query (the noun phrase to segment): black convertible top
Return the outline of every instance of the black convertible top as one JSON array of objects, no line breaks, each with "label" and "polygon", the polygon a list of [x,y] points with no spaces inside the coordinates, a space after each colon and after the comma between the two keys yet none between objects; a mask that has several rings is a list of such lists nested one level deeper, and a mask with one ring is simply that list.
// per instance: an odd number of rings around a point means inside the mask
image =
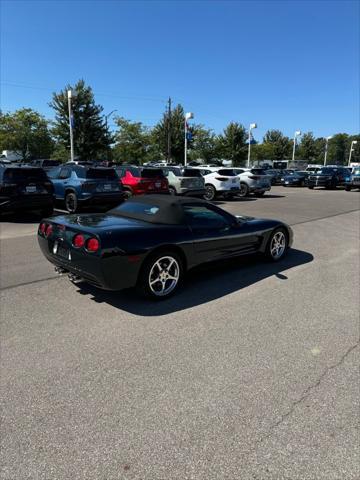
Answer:
[{"label": "black convertible top", "polygon": [[109,212],[112,214],[144,221],[152,223],[173,225],[185,223],[185,217],[182,205],[187,204],[208,204],[208,202],[202,199],[187,197],[176,197],[172,195],[157,195],[147,195],[129,198],[128,200]]}]

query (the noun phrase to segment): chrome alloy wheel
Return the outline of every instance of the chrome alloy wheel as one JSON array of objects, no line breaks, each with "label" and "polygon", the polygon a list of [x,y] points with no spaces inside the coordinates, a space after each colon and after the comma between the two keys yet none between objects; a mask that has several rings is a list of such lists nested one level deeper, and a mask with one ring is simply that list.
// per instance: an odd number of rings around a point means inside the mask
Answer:
[{"label": "chrome alloy wheel", "polygon": [[277,260],[277,259],[281,258],[285,251],[286,247],[286,238],[285,233],[281,231],[277,231],[273,236],[271,240],[270,247],[270,253],[273,259]]},{"label": "chrome alloy wheel", "polygon": [[178,283],[180,276],[180,268],[178,263],[176,259],[170,256],[165,256],[158,259],[153,265],[150,271],[149,278],[149,286],[154,295],[159,296],[165,296],[169,294],[175,288]]}]

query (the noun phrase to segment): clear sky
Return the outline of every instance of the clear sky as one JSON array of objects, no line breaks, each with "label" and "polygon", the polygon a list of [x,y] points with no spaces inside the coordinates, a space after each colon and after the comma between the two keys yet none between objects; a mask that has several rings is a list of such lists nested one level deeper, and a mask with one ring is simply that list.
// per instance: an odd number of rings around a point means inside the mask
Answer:
[{"label": "clear sky", "polygon": [[285,1],[170,1],[47,0],[39,1],[1,0],[1,109],[8,111],[23,107],[32,107],[51,119],[52,111],[48,106],[52,93],[82,78],[93,87],[97,102],[104,106],[104,114],[116,109],[121,116],[153,126],[164,111],[166,99],[171,96],[174,103],[181,102],[186,111],[193,111],[197,122],[220,132],[230,120],[238,121],[247,126],[251,122],[257,122],[259,127],[254,133],[258,141],[268,128],[278,128],[291,137],[297,128],[323,136],[339,132],[359,133],[359,1]]}]

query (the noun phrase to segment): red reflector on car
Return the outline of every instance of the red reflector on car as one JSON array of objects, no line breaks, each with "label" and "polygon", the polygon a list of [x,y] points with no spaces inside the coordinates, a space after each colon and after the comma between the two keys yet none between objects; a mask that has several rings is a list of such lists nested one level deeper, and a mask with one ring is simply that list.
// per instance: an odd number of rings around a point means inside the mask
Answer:
[{"label": "red reflector on car", "polygon": [[100,245],[98,240],[95,238],[91,238],[87,241],[86,248],[89,252],[96,252],[99,248]]},{"label": "red reflector on car", "polygon": [[53,226],[49,224],[49,225],[46,226],[45,232],[45,236],[48,237],[52,234],[53,230]]},{"label": "red reflector on car", "polygon": [[85,243],[85,239],[83,235],[82,234],[78,234],[73,237],[73,241],[72,242],[74,247],[79,248],[83,247]]},{"label": "red reflector on car", "polygon": [[46,226],[46,224],[45,223],[41,223],[39,227],[39,229],[41,233],[41,234],[45,234]]}]

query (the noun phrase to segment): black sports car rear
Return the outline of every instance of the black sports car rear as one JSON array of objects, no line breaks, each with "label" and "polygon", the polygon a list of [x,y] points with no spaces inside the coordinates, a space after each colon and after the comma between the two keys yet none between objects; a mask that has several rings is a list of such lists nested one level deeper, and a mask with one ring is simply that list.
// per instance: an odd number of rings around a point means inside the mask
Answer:
[{"label": "black sports car rear", "polygon": [[274,220],[263,220],[246,217],[236,217],[206,201],[192,198],[155,195],[134,197],[105,214],[89,214],[61,216],[43,220],[39,227],[38,238],[41,249],[47,259],[61,271],[85,280],[103,289],[116,290],[136,286],[146,295],[155,298],[165,298],[174,292],[182,281],[185,271],[200,264],[258,252],[265,254],[274,261],[280,260],[292,243],[292,230],[282,222]]}]

